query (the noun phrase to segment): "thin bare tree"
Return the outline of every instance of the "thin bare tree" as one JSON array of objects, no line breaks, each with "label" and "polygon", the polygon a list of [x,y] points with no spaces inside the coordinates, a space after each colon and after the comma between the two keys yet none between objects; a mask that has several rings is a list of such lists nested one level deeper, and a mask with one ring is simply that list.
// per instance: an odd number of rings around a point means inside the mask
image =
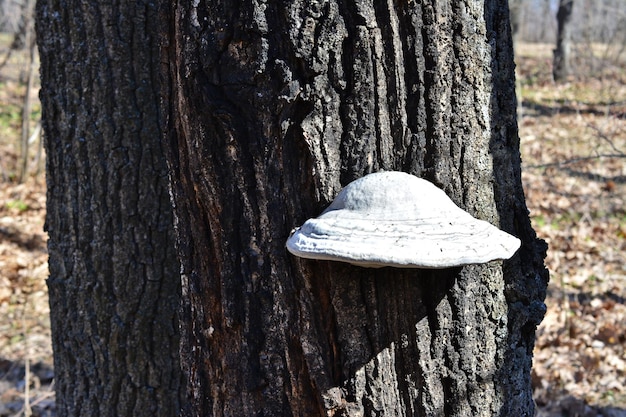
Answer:
[{"label": "thin bare tree", "polygon": [[560,0],[557,15],[557,39],[556,46],[553,57],[553,79],[558,82],[563,80],[571,73],[570,58],[571,47],[570,43],[571,39],[571,25],[574,0]]}]

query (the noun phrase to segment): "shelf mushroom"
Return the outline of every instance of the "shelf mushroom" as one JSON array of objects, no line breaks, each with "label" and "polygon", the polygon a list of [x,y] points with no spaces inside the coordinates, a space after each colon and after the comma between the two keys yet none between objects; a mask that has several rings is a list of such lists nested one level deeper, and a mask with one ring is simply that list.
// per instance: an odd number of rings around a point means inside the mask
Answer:
[{"label": "shelf mushroom", "polygon": [[389,266],[405,268],[418,268],[439,269],[511,258],[520,246],[520,240],[485,221],[477,219],[457,206],[443,191],[428,181],[406,173],[386,171],[367,175],[354,181],[343,188],[332,203],[319,217],[307,220],[303,225],[293,231],[286,243],[288,251],[302,258],[341,261],[365,267],[378,267]]}]

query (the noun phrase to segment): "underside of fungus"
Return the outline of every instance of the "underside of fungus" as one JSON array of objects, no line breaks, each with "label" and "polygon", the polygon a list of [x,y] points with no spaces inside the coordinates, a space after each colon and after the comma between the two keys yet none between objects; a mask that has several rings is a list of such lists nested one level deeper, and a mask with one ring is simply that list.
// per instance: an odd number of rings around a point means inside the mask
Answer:
[{"label": "underside of fungus", "polygon": [[520,246],[520,240],[485,221],[477,219],[454,204],[443,191],[428,181],[403,172],[380,172],[370,174],[352,182],[342,189],[330,206],[319,217],[308,220],[291,234],[286,245],[288,250],[296,256],[312,259],[342,261],[365,267],[379,267],[388,266],[408,268],[423,268],[438,269],[511,258]]}]

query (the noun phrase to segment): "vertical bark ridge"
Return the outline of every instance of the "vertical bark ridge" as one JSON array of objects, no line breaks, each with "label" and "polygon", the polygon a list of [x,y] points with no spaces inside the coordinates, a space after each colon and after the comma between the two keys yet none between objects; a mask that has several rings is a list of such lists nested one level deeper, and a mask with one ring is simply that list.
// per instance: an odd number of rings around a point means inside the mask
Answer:
[{"label": "vertical bark ridge", "polygon": [[390,111],[391,122],[389,129],[394,139],[394,144],[393,148],[397,151],[402,151],[400,155],[393,155],[395,166],[405,157],[408,143],[407,112],[407,87],[405,83],[405,63],[407,59],[404,54],[404,43],[407,41],[401,37],[401,31],[399,13],[395,6],[393,1],[384,2],[385,7],[378,14],[382,21],[379,25],[381,29],[383,36],[384,51],[391,51],[390,57],[383,57],[382,61],[386,66],[388,73],[387,77],[390,81],[391,88],[388,96]]},{"label": "vertical bark ridge", "polygon": [[[519,149],[519,139],[515,114],[511,109],[517,105],[514,82],[514,61],[503,60],[498,57],[513,55],[512,44],[505,41],[510,35],[510,25],[501,18],[508,15],[508,3],[491,0],[485,4],[484,15],[491,48],[492,82],[493,86],[490,107],[492,116],[490,150],[494,160],[494,193],[498,212],[509,214],[500,218],[500,224],[502,228],[519,236],[522,241],[522,247],[514,258],[504,264],[504,291],[508,308],[506,345],[508,349],[498,352],[502,357],[503,365],[498,371],[498,377],[509,382],[503,385],[503,395],[513,399],[504,403],[499,411],[503,415],[522,414],[533,405],[532,393],[528,391],[515,391],[512,387],[530,384],[530,371],[532,364],[532,352],[535,340],[534,331],[544,316],[546,308],[544,302],[549,275],[543,263],[546,254],[547,246],[544,241],[538,239],[531,226],[521,184],[521,167]],[[506,192],[511,189],[518,189],[517,193]]]}]

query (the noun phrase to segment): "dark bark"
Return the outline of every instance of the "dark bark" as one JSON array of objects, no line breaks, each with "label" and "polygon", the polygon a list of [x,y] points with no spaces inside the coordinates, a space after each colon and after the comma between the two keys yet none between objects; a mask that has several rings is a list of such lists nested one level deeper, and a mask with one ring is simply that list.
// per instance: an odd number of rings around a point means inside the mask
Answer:
[{"label": "dark bark", "polygon": [[160,55],[159,20],[163,17],[151,2],[133,1],[114,2],[41,0],[37,7],[37,24],[41,63],[43,121],[47,156],[48,203],[46,224],[49,235],[50,276],[48,281],[54,354],[57,412],[59,416],[174,416],[180,408],[181,375],[178,356],[178,331],[177,312],[180,293],[179,268],[174,248],[173,219],[167,186],[167,171],[162,148],[158,109],[160,85],[159,78]]},{"label": "dark bark", "polygon": [[553,77],[555,81],[563,81],[571,73],[570,60],[571,44],[570,46],[571,36],[571,20],[574,0],[560,0],[557,15],[557,36],[556,47],[553,52]]},{"label": "dark bark", "polygon": [[[531,229],[521,184],[512,45],[507,1],[339,2],[298,0],[291,2],[177,2],[172,20],[171,66],[172,88],[168,151],[183,275],[182,362],[188,376],[189,415],[240,416],[392,415],[405,416],[533,416],[530,375],[535,328],[543,316],[547,272],[542,264],[546,248]],[[512,260],[441,271],[360,268],[340,263],[299,260],[287,254],[284,245],[291,229],[321,212],[343,185],[367,173],[382,170],[403,170],[433,181],[464,209],[522,238],[523,246]]]}]

